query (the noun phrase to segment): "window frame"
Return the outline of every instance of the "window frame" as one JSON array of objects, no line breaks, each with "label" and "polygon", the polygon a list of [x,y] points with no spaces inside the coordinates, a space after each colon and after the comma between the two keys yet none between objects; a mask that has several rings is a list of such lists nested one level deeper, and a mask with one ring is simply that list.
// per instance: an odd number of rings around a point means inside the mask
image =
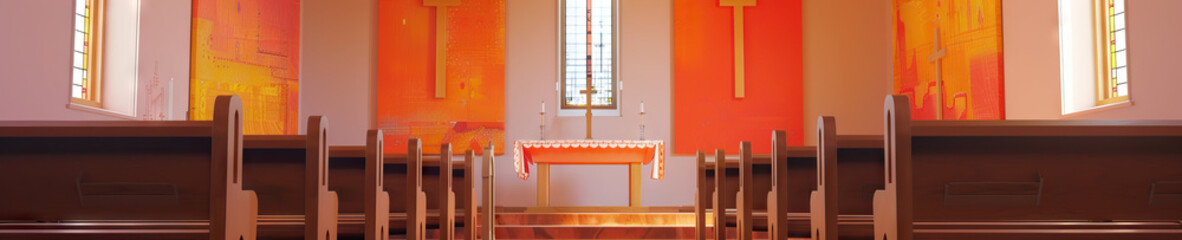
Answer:
[{"label": "window frame", "polygon": [[[1114,29],[1111,29],[1106,6],[1110,3],[1115,4],[1113,0],[1095,0],[1093,3],[1093,11],[1095,28],[1095,63],[1096,79],[1095,83],[1096,89],[1096,106],[1101,106],[1129,101],[1132,91],[1131,87],[1132,83],[1131,79],[1126,78],[1125,80],[1128,90],[1125,96],[1116,96],[1111,90],[1115,85],[1111,76],[1113,68],[1110,64],[1111,59],[1110,54],[1112,50],[1108,43],[1111,41],[1110,34]],[[1124,34],[1126,40],[1124,53],[1117,53],[1124,55],[1126,60],[1125,65],[1119,66],[1125,68],[1126,76],[1129,70],[1128,67],[1127,19],[1126,18]],[[1127,17],[1127,2],[1125,2],[1124,11],[1122,18]]]},{"label": "window frame", "polygon": [[[83,54],[85,57],[84,64],[86,68],[86,78],[85,87],[89,94],[81,98],[73,96],[72,89],[74,85],[72,82],[69,86],[70,103],[98,108],[102,108],[102,74],[103,38],[103,33],[105,18],[105,0],[81,0],[89,3],[88,13],[90,20],[82,22],[90,26],[82,26],[81,28],[89,28],[85,41],[90,43],[86,46]],[[84,34],[78,31],[81,27],[75,25],[72,29],[73,34]],[[79,17],[77,12],[71,12],[75,19]],[[70,50],[72,54],[77,52],[71,46]],[[71,70],[76,68],[71,64]],[[78,0],[74,4],[80,4]],[[77,5],[72,9],[77,9]],[[73,75],[70,76],[72,81]]]},{"label": "window frame", "polygon": [[[621,102],[620,95],[620,74],[619,70],[620,62],[620,18],[619,14],[620,8],[620,0],[607,0],[612,2],[612,11],[611,15],[612,23],[611,50],[612,54],[611,73],[611,83],[612,87],[611,96],[612,102],[608,105],[592,106],[591,109],[596,110],[618,110]],[[558,3],[558,50],[559,69],[558,73],[559,77],[558,85],[559,97],[559,110],[575,110],[588,108],[583,104],[568,104],[566,100],[567,96],[566,59],[566,30],[567,23],[566,4],[567,0],[559,0]]]}]

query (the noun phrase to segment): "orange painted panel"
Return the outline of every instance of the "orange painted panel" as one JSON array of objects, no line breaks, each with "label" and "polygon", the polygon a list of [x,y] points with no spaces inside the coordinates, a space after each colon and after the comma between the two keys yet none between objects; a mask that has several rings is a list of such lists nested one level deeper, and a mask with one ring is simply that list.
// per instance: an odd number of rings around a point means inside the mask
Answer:
[{"label": "orange painted panel", "polygon": [[681,155],[692,154],[699,150],[723,148],[730,153],[738,153],[740,140],[767,144],[753,144],[753,153],[771,153],[770,135],[773,130],[788,130],[788,145],[802,145],[805,131],[802,127],[802,61],[801,0],[757,1],[756,6],[744,7],[745,57],[745,98],[734,98],[734,11],[732,7],[721,6],[717,0],[695,0],[691,1],[674,1],[674,80],[673,140],[674,153]]},{"label": "orange painted panel", "polygon": [[[893,11],[894,93],[906,95],[911,99],[912,119],[937,119],[937,111],[942,111],[943,119],[955,120],[972,119],[1004,119],[1004,88],[1002,56],[1002,25],[1000,0],[894,0]],[[939,68],[933,58],[938,48],[945,50],[945,56],[938,58]],[[944,93],[940,95],[937,86],[937,71],[944,85]],[[943,108],[938,107],[937,96],[943,96]],[[938,28],[939,41],[935,41]]]},{"label": "orange painted panel", "polygon": [[460,154],[470,149],[480,154],[482,148],[492,141],[497,154],[504,153],[504,112],[505,0],[460,0],[460,5],[447,7],[447,22],[446,98],[435,98],[436,9],[432,6],[425,6],[421,0],[379,0],[376,122],[385,135],[385,150],[391,153],[405,153],[408,138],[421,138],[425,154],[438,154],[440,143],[452,143],[453,153]]},{"label": "orange painted panel", "polygon": [[193,0],[189,120],[212,120],[214,98],[219,95],[237,94],[242,100],[244,111],[244,134],[298,134],[299,84],[299,52],[300,8],[299,1],[274,0]]}]

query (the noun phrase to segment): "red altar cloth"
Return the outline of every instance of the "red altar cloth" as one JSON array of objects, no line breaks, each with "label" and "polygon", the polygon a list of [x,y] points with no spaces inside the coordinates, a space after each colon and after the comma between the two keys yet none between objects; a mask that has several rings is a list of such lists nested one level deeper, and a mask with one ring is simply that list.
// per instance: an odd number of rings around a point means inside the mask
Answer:
[{"label": "red altar cloth", "polygon": [[663,141],[618,140],[516,140],[514,144],[514,164],[516,172],[521,179],[529,179],[529,164],[543,163],[560,164],[623,164],[638,163],[645,164],[654,163],[651,179],[663,180],[664,156],[664,146]]}]

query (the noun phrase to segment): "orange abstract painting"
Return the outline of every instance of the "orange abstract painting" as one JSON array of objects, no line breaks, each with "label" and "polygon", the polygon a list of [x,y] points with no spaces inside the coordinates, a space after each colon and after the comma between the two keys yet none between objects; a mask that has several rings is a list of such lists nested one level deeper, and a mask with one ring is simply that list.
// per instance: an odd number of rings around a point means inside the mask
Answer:
[{"label": "orange abstract painting", "polygon": [[[440,143],[452,143],[453,154],[461,154],[468,150],[480,151],[491,142],[497,154],[504,153],[505,137],[505,69],[505,0],[379,0],[376,123],[385,135],[385,152],[406,153],[408,138],[421,138],[425,154],[438,154]],[[446,40],[441,44],[436,44],[440,39],[436,31],[439,18],[436,5],[444,5]],[[442,57],[445,63],[444,82],[436,85],[437,57]],[[436,95],[437,86],[444,88],[442,98]]]},{"label": "orange abstract painting", "polygon": [[300,6],[299,1],[277,0],[193,0],[189,119],[194,120],[211,120],[215,96],[235,94],[242,98],[245,115],[244,134],[298,134],[299,84],[299,54]]},{"label": "orange abstract painting", "polygon": [[[740,141],[767,142],[773,130],[787,130],[789,145],[802,145],[804,132],[802,128],[802,49],[801,0],[752,1],[736,0],[673,0],[674,21],[673,136],[674,153],[681,155],[692,154],[699,150],[708,151],[721,147],[729,153],[738,153]],[[738,14],[733,7],[724,4],[755,4],[742,9],[744,57],[744,97],[736,98],[735,29]],[[753,153],[771,153],[770,144],[753,144]]]},{"label": "orange abstract painting", "polygon": [[894,0],[894,49],[894,93],[906,95],[911,99],[913,119],[1004,119],[1001,5],[1000,0]]}]

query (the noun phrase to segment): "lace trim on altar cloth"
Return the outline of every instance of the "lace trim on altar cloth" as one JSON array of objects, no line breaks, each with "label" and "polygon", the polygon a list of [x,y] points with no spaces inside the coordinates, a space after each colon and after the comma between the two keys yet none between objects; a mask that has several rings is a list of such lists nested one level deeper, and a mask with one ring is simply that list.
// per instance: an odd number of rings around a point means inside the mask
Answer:
[{"label": "lace trim on altar cloth", "polygon": [[651,178],[657,180],[662,180],[664,173],[664,145],[663,141],[657,140],[518,140],[514,142],[514,164],[515,170],[520,178],[524,180],[529,178],[529,170],[528,163],[525,162],[524,149],[545,148],[601,148],[605,149],[622,148],[654,148],[652,160],[653,164]]}]

